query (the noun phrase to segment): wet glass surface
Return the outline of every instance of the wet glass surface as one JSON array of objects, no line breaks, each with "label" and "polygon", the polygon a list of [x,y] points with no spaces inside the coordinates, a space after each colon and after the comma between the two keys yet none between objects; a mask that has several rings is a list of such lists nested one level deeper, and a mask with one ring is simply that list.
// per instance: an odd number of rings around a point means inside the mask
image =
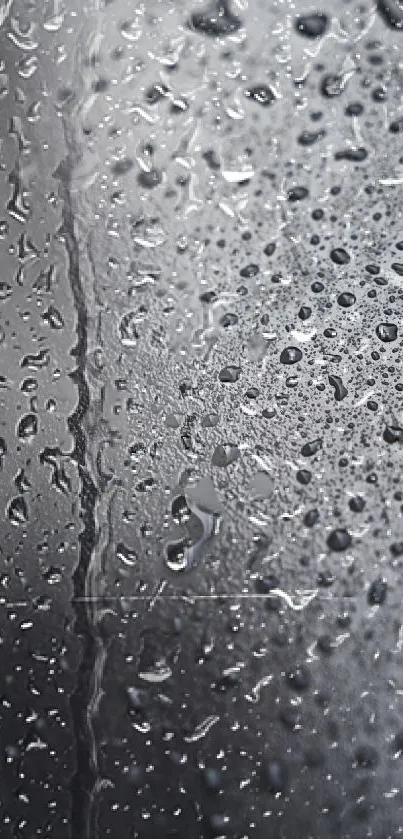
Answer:
[{"label": "wet glass surface", "polygon": [[210,839],[323,839],[395,839],[403,833],[402,616],[403,498],[402,225],[403,149],[403,3],[399,0],[321,3],[259,0],[84,0],[0,0],[0,288],[2,529],[0,589],[1,725],[0,836],[6,839]]}]

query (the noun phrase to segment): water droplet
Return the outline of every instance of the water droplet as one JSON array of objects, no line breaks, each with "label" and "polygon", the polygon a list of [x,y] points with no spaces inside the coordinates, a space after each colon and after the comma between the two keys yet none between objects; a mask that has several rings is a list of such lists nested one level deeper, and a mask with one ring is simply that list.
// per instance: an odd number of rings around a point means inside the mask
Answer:
[{"label": "water droplet", "polygon": [[52,305],[50,305],[43,315],[43,319],[52,329],[59,330],[64,327],[64,321],[63,317],[57,308]]},{"label": "water droplet", "polygon": [[113,174],[118,176],[122,176],[128,173],[132,169],[133,165],[133,161],[130,158],[126,157],[117,161],[113,164],[112,169]]},{"label": "water droplet", "polygon": [[386,24],[393,29],[403,30],[403,8],[401,0],[377,0],[377,9]]},{"label": "water droplet", "polygon": [[143,187],[147,189],[152,189],[158,186],[162,183],[162,173],[158,168],[153,168],[148,171],[143,170],[139,173],[138,178],[138,183]]},{"label": "water droplet", "polygon": [[335,390],[335,401],[342,401],[348,394],[347,388],[343,384],[341,377],[332,375],[329,375],[328,379],[330,384]]},{"label": "water droplet", "polygon": [[212,458],[212,464],[217,467],[226,468],[237,460],[238,460],[240,456],[240,452],[237,446],[228,443],[219,445],[215,449]]},{"label": "water droplet", "polygon": [[238,30],[241,26],[241,20],[230,10],[229,0],[214,0],[202,11],[193,13],[190,18],[188,25],[194,31],[202,35],[206,35],[213,38],[227,37]]},{"label": "water droplet", "polygon": [[38,419],[36,415],[32,413],[24,415],[19,422],[17,431],[18,435],[21,439],[30,440],[37,434],[38,430]]},{"label": "water droplet", "polygon": [[4,282],[0,282],[0,301],[3,301],[9,298],[12,294],[13,290],[11,286],[8,283]]},{"label": "water droplet", "polygon": [[307,188],[301,186],[297,186],[288,191],[287,198],[288,196],[288,201],[293,202],[297,202],[302,200],[307,197],[309,193]]},{"label": "water droplet", "polygon": [[351,258],[347,252],[342,248],[336,248],[331,250],[330,257],[333,262],[338,265],[345,265],[349,263]]},{"label": "water droplet", "polygon": [[380,577],[373,582],[372,582],[368,590],[367,598],[369,605],[373,606],[378,605],[383,605],[386,601],[388,585],[385,579]]},{"label": "water droplet", "polygon": [[302,352],[299,348],[290,346],[284,349],[281,353],[280,358],[280,362],[285,365],[292,365],[299,362],[302,358]]},{"label": "water droplet", "polygon": [[365,506],[365,499],[360,496],[353,496],[349,501],[349,506],[352,511],[357,513],[361,513],[364,510]]},{"label": "water droplet", "polygon": [[17,496],[10,501],[7,508],[7,516],[10,521],[13,525],[18,526],[24,524],[28,521],[28,510],[27,505],[25,499],[21,496]]},{"label": "water droplet", "polygon": [[224,327],[225,328],[236,325],[238,322],[238,317],[236,314],[232,313],[225,313],[220,319],[220,325]]},{"label": "water droplet", "polygon": [[116,547],[116,557],[123,565],[131,567],[135,565],[137,561],[137,555],[135,551],[126,546],[123,542],[119,542]]},{"label": "water droplet", "polygon": [[336,529],[330,533],[327,539],[328,546],[331,550],[336,552],[340,552],[345,550],[351,546],[352,540],[350,535],[347,530],[341,529]]},{"label": "water droplet", "polygon": [[242,372],[240,367],[233,365],[229,365],[222,368],[219,374],[219,380],[224,383],[233,383],[237,382]]},{"label": "water droplet", "polygon": [[356,298],[354,294],[350,292],[344,292],[337,296],[337,301],[339,305],[343,308],[350,308],[356,302]]},{"label": "water droplet", "polygon": [[268,498],[272,495],[274,486],[272,477],[266,472],[259,470],[251,479],[247,489],[248,496],[253,500]]},{"label": "water droplet", "polygon": [[299,318],[303,321],[304,321],[308,320],[311,316],[312,312],[311,308],[307,306],[302,306],[299,311],[298,314]]},{"label": "water droplet", "polygon": [[43,574],[43,579],[50,585],[57,585],[62,582],[63,576],[61,569],[53,566],[51,566],[45,570]]},{"label": "water droplet", "polygon": [[383,438],[386,442],[391,444],[396,443],[403,443],[403,427],[395,426],[386,426],[383,434]]},{"label": "water droplet", "polygon": [[398,336],[398,332],[397,325],[392,323],[382,323],[378,324],[375,331],[377,336],[381,341],[385,343],[389,343],[395,341]]},{"label": "water droplet", "polygon": [[159,82],[149,87],[145,93],[145,98],[148,103],[152,105],[156,104],[166,97],[169,92],[169,88],[162,82]]},{"label": "water droplet", "polygon": [[21,367],[27,367],[34,370],[39,369],[45,367],[49,364],[50,360],[50,354],[48,349],[44,349],[35,354],[29,354],[24,356],[20,364]]},{"label": "water droplet", "polygon": [[165,564],[172,572],[181,572],[190,570],[200,564],[209,545],[211,540],[219,531],[221,519],[221,506],[216,496],[214,486],[211,480],[206,478],[186,490],[185,496],[181,496],[173,502],[172,510],[176,520],[184,531],[183,536],[168,542],[165,553]]},{"label": "water droplet", "polygon": [[355,752],[354,759],[355,762],[358,767],[368,769],[374,768],[378,764],[379,760],[377,750],[372,745],[366,744],[358,746]]},{"label": "water droplet", "polygon": [[269,86],[264,84],[259,84],[245,90],[245,96],[250,99],[262,106],[266,107],[272,104],[275,100],[275,95],[273,91]]},{"label": "water droplet", "polygon": [[358,147],[354,149],[352,148],[347,148],[343,150],[336,152],[334,156],[336,161],[345,160],[353,162],[362,162],[367,159],[368,154],[367,150],[362,147]]},{"label": "water droplet", "polygon": [[318,438],[303,445],[301,449],[301,453],[303,457],[311,457],[317,454],[322,448],[323,443],[322,438]]},{"label": "water droplet", "polygon": [[295,28],[298,33],[308,38],[315,39],[323,36],[328,26],[328,19],[327,15],[319,12],[313,12],[313,13],[300,16],[295,20]]},{"label": "water droplet", "polygon": [[125,314],[122,318],[119,325],[119,334],[121,342],[124,346],[130,347],[135,346],[139,337],[137,326],[137,319],[135,313],[132,311]]},{"label": "water droplet", "polygon": [[389,131],[393,134],[398,134],[402,132],[403,132],[403,115],[395,120],[392,121],[389,126]]},{"label": "water droplet", "polygon": [[207,791],[211,793],[217,793],[222,786],[223,780],[222,775],[217,769],[206,767],[203,771],[203,777],[204,785]]},{"label": "water droplet", "polygon": [[330,74],[324,77],[321,84],[321,93],[326,97],[332,97],[339,96],[342,94],[345,84],[345,80],[342,75]]},{"label": "water droplet", "polygon": [[250,264],[241,269],[240,274],[241,277],[247,279],[256,276],[259,272],[259,266],[256,264]]},{"label": "water droplet", "polygon": [[264,768],[265,784],[271,793],[278,795],[279,794],[283,794],[287,788],[287,771],[284,763],[276,759],[266,761]]}]

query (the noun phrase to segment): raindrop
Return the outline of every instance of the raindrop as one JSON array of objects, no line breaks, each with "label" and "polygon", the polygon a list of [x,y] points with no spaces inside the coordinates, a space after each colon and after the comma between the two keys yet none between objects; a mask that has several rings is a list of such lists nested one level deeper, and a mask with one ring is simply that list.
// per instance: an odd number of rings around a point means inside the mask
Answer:
[{"label": "raindrop", "polygon": [[242,371],[240,367],[233,365],[229,365],[224,367],[223,367],[219,373],[219,380],[224,383],[233,383],[237,382],[240,377]]},{"label": "raindrop", "polygon": [[169,92],[169,89],[164,83],[160,82],[148,88],[145,94],[145,98],[148,103],[153,105],[164,99]]},{"label": "raindrop", "polygon": [[238,460],[240,456],[240,452],[237,446],[229,444],[221,444],[216,447],[213,454],[212,459],[212,464],[217,467],[226,468],[237,460]]},{"label": "raindrop", "polygon": [[391,444],[396,443],[403,443],[403,427],[395,426],[386,426],[383,434],[383,438],[386,442]]},{"label": "raindrop", "polygon": [[220,325],[224,327],[225,328],[236,325],[238,322],[238,317],[236,314],[232,313],[225,313],[220,319]]},{"label": "raindrop", "polygon": [[240,270],[240,276],[243,278],[247,279],[256,276],[259,272],[259,266],[255,264],[249,264]]},{"label": "raindrop", "polygon": [[12,294],[12,288],[8,283],[4,282],[0,282],[0,301],[3,301],[9,298]]},{"label": "raindrop", "polygon": [[328,546],[331,550],[336,552],[340,552],[345,550],[351,546],[352,540],[350,535],[347,530],[341,529],[336,529],[330,533],[327,539]]},{"label": "raindrop", "polygon": [[309,193],[307,188],[300,186],[298,186],[293,188],[287,193],[288,201],[293,202],[297,202],[307,197]]},{"label": "raindrop", "polygon": [[251,99],[262,106],[266,107],[272,104],[275,100],[275,95],[272,89],[268,86],[264,84],[256,85],[252,87],[245,90],[245,96]]},{"label": "raindrop", "polygon": [[9,502],[7,509],[7,516],[10,521],[13,525],[18,526],[24,524],[28,521],[28,510],[27,505],[25,499],[21,496],[17,496]]},{"label": "raindrop", "polygon": [[152,189],[160,185],[162,181],[162,173],[158,168],[153,168],[148,171],[143,170],[139,173],[138,178],[138,183],[143,187],[147,189]]},{"label": "raindrop", "polygon": [[314,13],[303,15],[297,18],[295,22],[295,28],[298,33],[308,38],[315,39],[323,36],[328,26],[328,18],[326,14],[315,12]]},{"label": "raindrop", "polygon": [[211,793],[215,793],[219,791],[222,785],[222,777],[221,773],[217,770],[213,768],[206,767],[203,771],[203,777],[204,785],[207,791]]},{"label": "raindrop", "polygon": [[298,470],[296,474],[296,478],[298,482],[302,485],[306,486],[307,485],[311,482],[312,478],[312,473],[308,470],[303,470],[305,469],[301,470]]},{"label": "raindrop", "polygon": [[177,524],[182,524],[188,521],[191,515],[191,512],[188,506],[186,499],[184,495],[179,495],[173,500],[171,508],[172,516],[174,520]]},{"label": "raindrop", "polygon": [[268,498],[272,495],[274,486],[272,477],[266,472],[259,470],[251,479],[247,489],[248,496],[253,500]]},{"label": "raindrop", "polygon": [[333,262],[338,265],[345,265],[349,263],[351,258],[347,252],[342,248],[336,248],[331,250],[330,257]]},{"label": "raindrop", "polygon": [[136,324],[136,314],[132,311],[125,314],[122,318],[119,325],[119,335],[121,342],[124,346],[131,347],[135,345],[139,337]]},{"label": "raindrop", "polygon": [[403,7],[402,0],[377,0],[377,9],[386,24],[393,29],[403,30]]},{"label": "raindrop", "polygon": [[362,104],[358,102],[353,102],[348,105],[345,110],[346,115],[352,117],[358,116],[362,114],[364,109]]},{"label": "raindrop", "polygon": [[4,457],[7,452],[7,446],[4,438],[0,436],[0,468],[4,467],[3,466],[3,461]]},{"label": "raindrop", "polygon": [[403,115],[395,120],[392,121],[389,126],[389,131],[393,134],[398,134],[403,132]]},{"label": "raindrop", "polygon": [[64,320],[61,314],[58,309],[51,305],[50,305],[43,315],[43,319],[52,329],[59,330],[64,327]]},{"label": "raindrop", "polygon": [[362,147],[354,148],[349,148],[336,152],[334,156],[336,160],[346,160],[352,162],[363,162],[367,158],[368,154],[367,150]]},{"label": "raindrop", "polygon": [[25,415],[21,418],[19,422],[17,431],[18,435],[21,439],[30,440],[37,434],[38,430],[38,420],[36,414],[30,413]]},{"label": "raindrop", "polygon": [[367,598],[369,605],[373,606],[378,605],[382,605],[385,603],[387,594],[387,581],[380,577],[373,582],[370,586],[368,591]]},{"label": "raindrop", "polygon": [[50,566],[45,570],[43,574],[43,578],[48,585],[57,585],[62,582],[63,575],[60,569],[54,566]]},{"label": "raindrop", "polygon": [[343,91],[345,84],[343,77],[339,75],[333,75],[329,74],[324,77],[321,84],[321,91],[324,96],[329,98],[341,95]]},{"label": "raindrop", "polygon": [[374,746],[368,745],[359,745],[355,751],[354,760],[358,767],[368,769],[374,768],[378,763],[378,755],[377,751]]},{"label": "raindrop", "polygon": [[291,687],[298,691],[304,691],[308,689],[311,683],[311,678],[309,670],[303,665],[302,665],[287,673],[287,680]]},{"label": "raindrop", "polygon": [[295,347],[286,347],[281,353],[280,358],[280,362],[285,365],[292,365],[299,362],[302,358],[302,352],[299,348]]},{"label": "raindrop", "polygon": [[360,496],[353,496],[349,501],[349,506],[350,510],[357,513],[361,513],[364,510],[365,506],[365,499]]},{"label": "raindrop", "polygon": [[379,339],[384,343],[388,343],[392,342],[396,340],[398,336],[398,332],[397,325],[392,323],[382,323],[377,325],[376,330],[376,334]]},{"label": "raindrop", "polygon": [[265,784],[270,792],[277,795],[285,792],[287,787],[287,772],[284,763],[276,759],[266,761],[264,768]]},{"label": "raindrop", "polygon": [[123,542],[119,542],[116,547],[116,557],[123,565],[131,567],[135,565],[137,560],[137,555],[135,551],[126,546]]},{"label": "raindrop", "polygon": [[323,443],[322,438],[318,438],[307,443],[302,446],[301,451],[302,456],[307,457],[311,457],[317,454],[322,448]]},{"label": "raindrop", "polygon": [[112,173],[118,176],[121,176],[126,174],[130,171],[133,166],[133,161],[129,158],[125,157],[125,158],[115,162],[112,167]]},{"label": "raindrop", "polygon": [[354,294],[350,292],[344,292],[337,296],[337,301],[339,305],[343,308],[348,308],[352,306],[356,302],[356,298]]},{"label": "raindrop", "polygon": [[348,393],[347,389],[344,385],[341,378],[339,376],[329,375],[328,379],[331,386],[334,387],[335,393],[335,401],[342,401],[346,397]]},{"label": "raindrop", "polygon": [[200,34],[215,38],[226,37],[237,31],[241,26],[241,20],[235,15],[230,10],[229,0],[214,0],[210,4],[204,11],[194,12],[191,16],[188,24],[191,29]]},{"label": "raindrop", "polygon": [[50,360],[50,354],[48,349],[44,349],[35,354],[29,354],[23,357],[20,364],[21,367],[27,367],[34,370],[39,369],[45,367],[49,364]]}]

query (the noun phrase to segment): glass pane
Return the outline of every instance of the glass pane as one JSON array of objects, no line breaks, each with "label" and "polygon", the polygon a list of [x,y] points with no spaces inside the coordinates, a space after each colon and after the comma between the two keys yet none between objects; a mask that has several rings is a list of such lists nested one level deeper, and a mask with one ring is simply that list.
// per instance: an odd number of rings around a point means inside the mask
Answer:
[{"label": "glass pane", "polygon": [[261,0],[89,0],[1,1],[0,6],[1,212],[0,342],[2,351],[0,457],[2,475],[1,602],[2,837],[22,839],[146,839],[398,837],[402,832],[401,609],[403,415],[402,410],[402,70],[403,6],[401,0],[311,4]]}]

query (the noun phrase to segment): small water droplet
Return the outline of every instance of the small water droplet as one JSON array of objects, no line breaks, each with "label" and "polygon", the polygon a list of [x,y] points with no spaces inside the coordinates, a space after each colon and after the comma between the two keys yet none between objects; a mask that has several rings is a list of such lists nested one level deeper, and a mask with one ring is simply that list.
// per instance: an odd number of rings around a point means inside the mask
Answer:
[{"label": "small water droplet", "polygon": [[25,499],[21,496],[17,496],[10,501],[7,508],[7,516],[10,521],[13,525],[18,526],[24,524],[28,521],[28,510],[27,505]]}]

